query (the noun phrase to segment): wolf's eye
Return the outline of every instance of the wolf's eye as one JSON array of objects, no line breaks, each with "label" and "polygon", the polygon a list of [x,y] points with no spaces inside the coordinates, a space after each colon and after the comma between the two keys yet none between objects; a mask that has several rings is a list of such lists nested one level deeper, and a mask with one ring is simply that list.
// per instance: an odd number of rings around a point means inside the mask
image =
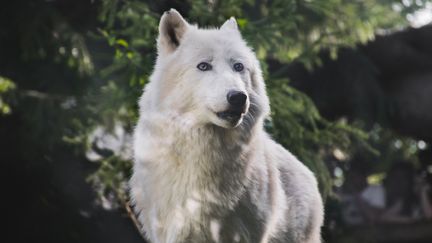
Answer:
[{"label": "wolf's eye", "polygon": [[244,67],[242,63],[235,63],[233,66],[233,67],[236,72],[240,72],[243,71]]},{"label": "wolf's eye", "polygon": [[202,62],[198,64],[197,67],[199,70],[203,71],[207,71],[212,69],[212,66],[208,63],[206,62]]}]

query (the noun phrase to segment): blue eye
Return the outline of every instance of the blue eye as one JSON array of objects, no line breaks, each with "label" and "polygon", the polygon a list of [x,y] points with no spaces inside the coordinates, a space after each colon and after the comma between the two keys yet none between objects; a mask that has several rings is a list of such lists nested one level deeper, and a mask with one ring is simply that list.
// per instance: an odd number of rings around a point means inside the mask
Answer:
[{"label": "blue eye", "polygon": [[212,69],[212,67],[209,63],[205,62],[202,62],[198,64],[197,67],[199,70],[204,71],[208,71]]},{"label": "blue eye", "polygon": [[244,70],[244,67],[242,63],[235,63],[233,66],[233,67],[236,72],[240,72]]}]

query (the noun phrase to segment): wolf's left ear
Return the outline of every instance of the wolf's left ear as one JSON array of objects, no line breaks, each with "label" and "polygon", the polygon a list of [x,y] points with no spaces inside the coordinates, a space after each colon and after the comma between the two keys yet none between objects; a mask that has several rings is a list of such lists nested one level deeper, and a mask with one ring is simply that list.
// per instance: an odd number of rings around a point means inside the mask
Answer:
[{"label": "wolf's left ear", "polygon": [[158,48],[159,53],[162,54],[173,52],[180,44],[185,32],[186,32],[189,27],[189,25],[187,21],[183,19],[179,12],[174,9],[169,9],[171,10],[165,12],[161,18],[159,25]]},{"label": "wolf's left ear", "polygon": [[226,21],[225,22],[220,28],[220,30],[227,30],[232,31],[239,32],[237,23],[235,18],[233,17],[232,17]]}]

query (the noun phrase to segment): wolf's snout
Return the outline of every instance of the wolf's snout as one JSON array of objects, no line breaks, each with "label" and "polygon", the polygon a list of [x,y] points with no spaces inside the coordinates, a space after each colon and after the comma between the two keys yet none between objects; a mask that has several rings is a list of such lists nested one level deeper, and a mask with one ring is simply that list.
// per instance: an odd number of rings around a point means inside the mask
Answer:
[{"label": "wolf's snout", "polygon": [[234,90],[232,90],[228,92],[227,96],[227,100],[229,104],[229,106],[226,111],[217,112],[216,114],[219,118],[227,121],[231,123],[231,125],[237,125],[242,118],[245,113],[246,113],[247,109],[246,105],[248,96],[244,93],[245,92]]},{"label": "wolf's snout", "polygon": [[247,98],[247,95],[244,93],[245,92],[232,90],[233,91],[229,91],[227,95],[227,100],[230,105],[234,108],[241,109],[245,106]]}]

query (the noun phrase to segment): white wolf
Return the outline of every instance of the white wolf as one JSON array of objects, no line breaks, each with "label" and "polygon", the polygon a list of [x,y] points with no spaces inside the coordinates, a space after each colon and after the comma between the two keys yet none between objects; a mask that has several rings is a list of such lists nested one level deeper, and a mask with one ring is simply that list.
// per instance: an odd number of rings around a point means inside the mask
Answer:
[{"label": "white wolf", "polygon": [[259,64],[254,54],[242,39],[234,18],[229,19],[218,29],[201,29],[186,22],[176,10],[171,9],[162,16],[159,27],[158,56],[153,73],[140,100],[140,115],[134,136],[134,151],[135,161],[130,186],[132,201],[147,238],[153,243],[201,242],[302,243],[320,243],[320,230],[323,219],[323,207],[316,180],[311,172],[290,153],[270,138],[263,129],[263,120],[269,112],[269,104]]}]

